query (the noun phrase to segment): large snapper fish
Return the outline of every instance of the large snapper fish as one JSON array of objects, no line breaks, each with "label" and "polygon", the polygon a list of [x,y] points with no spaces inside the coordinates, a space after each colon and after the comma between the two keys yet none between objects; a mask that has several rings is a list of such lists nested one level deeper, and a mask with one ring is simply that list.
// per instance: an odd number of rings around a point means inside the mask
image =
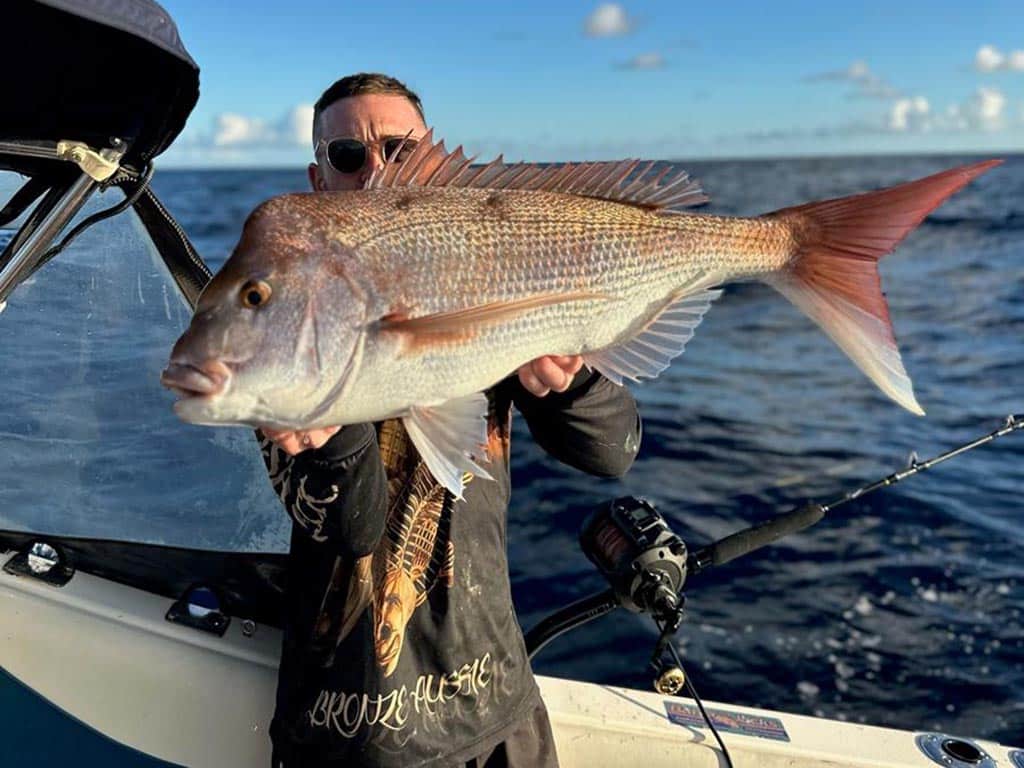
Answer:
[{"label": "large snapper fish", "polygon": [[359,192],[290,194],[266,201],[250,215],[234,253],[202,293],[189,328],[176,343],[161,381],[180,395],[174,410],[187,422],[293,429],[372,422],[399,416],[430,471],[457,496],[461,496],[464,471],[486,477],[485,390],[527,362],[543,355],[583,355],[586,364],[616,383],[655,377],[680,353],[725,283],[758,280],[771,285],[811,317],[882,391],[908,410],[922,415],[898,352],[876,264],[948,196],[1001,161],[981,162],[880,191],[787,208],[752,219],[677,212],[707,199],[696,182],[635,161],[554,166],[493,164],[473,167],[460,150],[449,154],[428,135],[401,164],[389,163]]}]

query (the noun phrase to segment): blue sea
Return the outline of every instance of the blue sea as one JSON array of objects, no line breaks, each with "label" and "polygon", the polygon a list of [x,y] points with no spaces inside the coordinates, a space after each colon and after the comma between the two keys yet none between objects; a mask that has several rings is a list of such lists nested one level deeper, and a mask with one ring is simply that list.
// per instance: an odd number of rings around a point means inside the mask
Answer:
[{"label": "blue sea", "polygon": [[[915,417],[885,398],[812,323],[772,290],[759,285],[731,286],[711,310],[684,354],[657,381],[634,387],[645,426],[637,463],[622,480],[595,480],[547,458],[519,423],[513,436],[513,497],[509,517],[509,550],[514,596],[524,629],[564,604],[606,587],[576,542],[586,512],[607,499],[628,494],[649,498],[693,548],[811,499],[825,501],[905,466],[911,451],[923,459],[999,426],[1007,414],[1024,411],[1024,157],[1012,157],[942,206],[882,264],[882,276],[903,358],[927,417]],[[915,730],[930,729],[1024,745],[1024,433],[1018,433],[843,507],[816,526],[748,557],[694,577],[687,585],[687,615],[677,642],[698,691],[707,699]],[[139,228],[104,224],[87,234],[15,293],[0,319],[0,354],[4,367],[0,421],[0,527],[156,541],[184,546],[284,549],[287,524],[242,430],[207,430],[178,424],[156,379],[188,314],[142,241]],[[979,158],[921,157],[799,159],[685,163],[713,198],[707,212],[740,216],[897,183]],[[153,187],[214,270],[229,256],[248,211],[269,196],[307,188],[304,169],[284,171],[157,171]],[[537,673],[642,688],[651,686],[647,663],[657,634],[650,620],[620,610],[551,643],[534,661]]]}]

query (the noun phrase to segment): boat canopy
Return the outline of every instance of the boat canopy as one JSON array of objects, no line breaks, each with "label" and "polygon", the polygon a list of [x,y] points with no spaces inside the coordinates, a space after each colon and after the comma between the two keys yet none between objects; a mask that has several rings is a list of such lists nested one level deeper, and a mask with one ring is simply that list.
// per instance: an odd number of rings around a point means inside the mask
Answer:
[{"label": "boat canopy", "polygon": [[0,416],[5,474],[0,489],[0,567],[30,577],[33,571],[18,571],[11,549],[23,557],[40,541],[51,548],[68,574],[79,570],[172,598],[199,584],[214,590],[229,613],[278,624],[285,573],[286,517],[273,495],[252,433],[241,430],[192,430],[174,417],[158,376],[173,341],[181,332],[211,272],[150,186],[153,160],[177,138],[198,98],[199,69],[184,48],[172,18],[152,0],[12,0],[4,6],[5,43],[0,58],[6,77],[0,124],[0,345],[7,372],[0,385],[6,404]]},{"label": "boat canopy", "polygon": [[[78,141],[97,149],[109,148],[114,138],[126,146],[120,165],[138,170],[169,146],[182,129],[199,95],[199,69],[184,47],[172,18],[153,0],[10,0],[4,7],[5,44],[0,47],[0,70],[6,73],[0,121],[0,142],[19,140],[41,142]],[[59,161],[0,152],[0,167],[32,175],[64,171]]]},{"label": "boat canopy", "polygon": [[65,246],[68,239],[53,247],[53,243],[95,192],[120,186],[127,203],[73,229],[73,234],[132,205],[163,257],[186,300],[194,302],[210,274],[190,243],[150,190],[151,161],[179,135],[199,96],[199,69],[183,45],[172,18],[153,0],[13,0],[4,6],[4,27],[9,42],[0,47],[0,68],[7,74],[0,118],[0,171],[12,171],[29,178],[7,201],[0,201],[0,228],[22,219],[18,234],[0,243],[0,306],[18,286]]}]

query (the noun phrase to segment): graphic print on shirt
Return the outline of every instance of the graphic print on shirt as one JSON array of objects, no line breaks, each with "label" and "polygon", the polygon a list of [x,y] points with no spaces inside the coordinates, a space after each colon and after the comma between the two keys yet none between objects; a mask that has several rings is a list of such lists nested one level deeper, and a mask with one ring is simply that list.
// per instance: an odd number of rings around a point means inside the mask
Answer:
[{"label": "graphic print on shirt", "polygon": [[391,675],[398,663],[404,641],[405,629],[415,610],[425,602],[431,590],[439,587],[450,588],[454,582],[455,545],[450,539],[452,499],[419,459],[400,421],[393,420],[381,424],[378,438],[389,487],[389,510],[384,537],[373,557],[373,604],[374,648],[377,661],[386,677]]},{"label": "graphic print on shirt", "polygon": [[309,493],[306,486],[307,478],[303,475],[295,486],[293,475],[294,465],[293,458],[268,438],[259,432],[259,442],[264,455],[270,481],[274,490],[295,521],[308,532],[313,540],[322,543],[327,539],[323,532],[323,527],[326,517],[326,506],[338,499],[339,491],[337,485],[331,485],[325,496],[319,497]]},{"label": "graphic print on shirt", "polygon": [[[451,518],[456,500],[432,477],[398,418],[381,423],[378,428],[378,443],[388,485],[388,513],[384,535],[375,551],[353,563],[337,557],[314,626],[314,642],[332,642],[335,650],[356,625],[366,608],[371,607],[375,657],[384,677],[390,677],[399,663],[408,622],[434,589],[448,589],[454,585],[456,548],[451,538]],[[291,458],[268,440],[264,440],[272,483],[296,522],[310,533],[314,540],[321,541],[326,505],[338,496],[339,489],[333,484],[322,492],[322,498],[308,491],[305,477],[294,476]],[[508,461],[510,414],[500,421],[492,403],[488,415],[486,454],[491,461]],[[325,657],[325,667],[335,664],[333,652]],[[473,477],[467,473],[463,479],[467,484]]]}]

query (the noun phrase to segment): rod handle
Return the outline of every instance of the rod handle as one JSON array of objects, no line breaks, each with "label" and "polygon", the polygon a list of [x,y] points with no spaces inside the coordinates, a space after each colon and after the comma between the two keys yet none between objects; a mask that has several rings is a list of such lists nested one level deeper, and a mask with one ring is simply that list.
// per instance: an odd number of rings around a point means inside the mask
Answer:
[{"label": "rod handle", "polygon": [[774,542],[782,537],[809,527],[820,521],[824,515],[824,509],[821,505],[812,503],[777,516],[757,525],[736,532],[699,550],[691,556],[688,570],[691,575],[714,565],[720,565]]}]

